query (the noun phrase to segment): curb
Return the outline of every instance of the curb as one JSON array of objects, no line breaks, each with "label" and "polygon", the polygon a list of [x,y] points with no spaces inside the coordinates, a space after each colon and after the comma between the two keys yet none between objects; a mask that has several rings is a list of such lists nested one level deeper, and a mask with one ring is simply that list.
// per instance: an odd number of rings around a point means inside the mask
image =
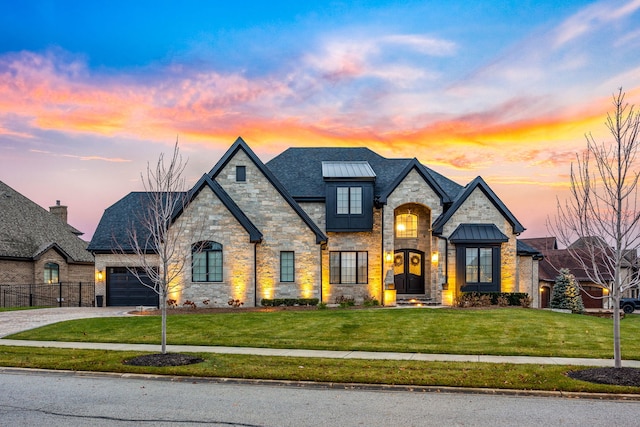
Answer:
[{"label": "curb", "polygon": [[631,401],[640,401],[640,395],[634,394],[599,393],[506,389],[433,386],[399,385],[359,383],[345,383],[279,380],[230,378],[214,377],[201,377],[105,372],[58,370],[27,368],[0,367],[0,374],[34,374],[58,376],[71,376],[87,378],[115,378],[159,381],[224,384],[298,388],[348,390],[391,392],[438,393],[475,394],[490,395],[547,397],[581,399]]}]

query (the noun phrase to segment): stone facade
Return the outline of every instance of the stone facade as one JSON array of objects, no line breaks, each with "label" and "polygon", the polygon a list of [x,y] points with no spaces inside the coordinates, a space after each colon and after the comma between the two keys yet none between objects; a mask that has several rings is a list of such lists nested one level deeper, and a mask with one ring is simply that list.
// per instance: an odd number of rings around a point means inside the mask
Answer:
[{"label": "stone facade", "polygon": [[[461,289],[455,272],[465,260],[456,260],[456,245],[448,239],[460,224],[494,224],[509,240],[500,245],[500,290],[504,292],[530,292],[536,280],[536,265],[532,258],[518,255],[515,224],[520,225],[491,193],[480,189],[465,191],[465,200],[451,201],[462,193],[463,188],[440,177],[441,182],[448,186],[448,194],[415,160],[403,169],[395,169],[404,174],[395,180],[387,178],[386,183],[393,186],[384,193],[383,202],[379,202],[379,188],[371,203],[373,226],[365,231],[327,232],[327,209],[330,204],[324,201],[326,185],[322,176],[309,187],[315,194],[294,198],[247,146],[239,139],[208,175],[208,184],[199,189],[189,204],[173,223],[172,230],[179,238],[174,270],[183,261],[184,266],[170,296],[180,304],[187,300],[198,303],[207,300],[211,306],[227,306],[229,300],[237,300],[245,306],[260,305],[263,298],[316,298],[330,305],[348,297],[359,304],[370,297],[384,303],[386,275],[394,276],[394,259],[398,252],[423,254],[423,268],[420,275],[424,290],[418,296],[435,303],[452,304]],[[217,242],[222,248],[222,280],[217,282],[194,282],[191,269],[193,244],[202,241]],[[331,275],[331,257],[339,252],[367,253],[367,276],[363,283],[333,283]],[[417,217],[416,235],[406,237],[397,235],[396,216],[405,214]],[[103,254],[96,256],[96,271],[103,271],[110,266],[135,265],[135,260]],[[282,252],[294,253],[294,281],[282,281],[280,261]],[[445,222],[440,233],[432,229],[440,217]],[[105,292],[104,276],[98,283],[96,293]],[[252,237],[252,229],[258,230],[260,238]],[[247,227],[245,216],[253,227]],[[356,282],[363,277],[358,273]]]}]

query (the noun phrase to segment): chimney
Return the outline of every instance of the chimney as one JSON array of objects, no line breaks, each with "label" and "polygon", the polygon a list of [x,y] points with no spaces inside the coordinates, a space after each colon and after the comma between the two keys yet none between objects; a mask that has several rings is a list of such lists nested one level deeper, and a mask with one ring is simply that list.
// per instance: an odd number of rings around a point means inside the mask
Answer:
[{"label": "chimney", "polygon": [[60,204],[60,200],[56,200],[56,205],[49,208],[51,213],[61,219],[62,222],[66,224],[67,222],[67,206],[61,206]]}]

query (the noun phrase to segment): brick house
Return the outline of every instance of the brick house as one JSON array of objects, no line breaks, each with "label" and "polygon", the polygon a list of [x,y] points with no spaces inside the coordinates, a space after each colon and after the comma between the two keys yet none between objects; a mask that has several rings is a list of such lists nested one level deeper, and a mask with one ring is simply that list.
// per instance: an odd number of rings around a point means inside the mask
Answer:
[{"label": "brick house", "polygon": [[[465,291],[526,292],[537,298],[539,252],[518,243],[517,236],[525,229],[480,176],[463,187],[412,159],[387,159],[366,148],[289,148],[265,164],[255,154],[239,137],[215,166],[196,183],[189,193],[190,204],[173,219],[191,231],[206,218],[198,238],[186,232],[180,246],[182,253],[192,257],[192,268],[183,275],[184,290],[171,296],[180,302],[210,300],[212,305],[226,305],[229,299],[241,300],[246,306],[258,306],[263,298],[315,298],[331,304],[341,297],[354,298],[358,304],[366,298],[374,298],[384,303],[392,303],[384,291],[394,287],[397,299],[415,298],[435,303],[452,304],[456,296]],[[105,211],[89,248],[95,255],[97,272],[107,272],[95,291],[105,293],[109,304],[138,304],[155,300],[153,295],[131,297],[127,268],[135,266],[135,259],[113,255],[114,240],[125,238],[127,225],[146,201],[144,193],[130,193]]]},{"label": "brick house", "polygon": [[69,282],[82,282],[94,284],[94,259],[92,254],[86,250],[88,244],[79,237],[84,234],[67,223],[67,207],[60,205],[59,201],[48,211],[0,181],[0,285],[18,285]]}]

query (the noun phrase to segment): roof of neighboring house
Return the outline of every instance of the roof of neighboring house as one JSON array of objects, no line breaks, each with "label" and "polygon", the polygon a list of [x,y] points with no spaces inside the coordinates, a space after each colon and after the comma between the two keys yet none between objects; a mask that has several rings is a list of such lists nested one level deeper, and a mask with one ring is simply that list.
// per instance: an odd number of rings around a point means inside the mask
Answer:
[{"label": "roof of neighboring house", "polygon": [[512,225],[513,233],[518,234],[526,230],[510,211],[479,175],[464,188],[464,189],[455,199],[451,207],[436,219],[433,224],[433,231],[435,235],[442,234],[444,226],[458,209],[463,205],[466,200],[476,189],[480,189],[502,215]]},{"label": "roof of neighboring house", "polygon": [[299,201],[325,201],[325,189],[322,166],[322,162],[368,162],[376,176],[374,190],[375,196],[388,195],[397,183],[399,177],[407,173],[413,166],[417,166],[422,174],[432,181],[442,197],[453,199],[462,190],[461,186],[430,169],[418,163],[416,159],[409,159],[405,158],[391,159],[383,157],[367,148],[327,147],[293,147],[286,150],[268,162],[267,166],[295,199]]},{"label": "roof of neighboring house", "polygon": [[575,277],[578,282],[591,282],[585,270],[579,261],[572,256],[569,250],[563,249],[558,249],[554,250],[547,250],[543,251],[544,258],[539,265],[539,280],[549,282],[554,282],[559,275],[559,270],[565,268],[569,270]]},{"label": "roof of neighboring house", "polygon": [[71,227],[56,216],[0,181],[0,258],[32,260],[38,259],[46,250],[53,249],[57,251],[70,263],[93,263],[94,259],[90,252],[86,251],[87,243],[77,236],[77,230]]},{"label": "roof of neighboring house", "polygon": [[543,259],[543,255],[541,251],[530,245],[525,242],[526,239],[517,239],[517,251],[518,255],[528,256],[532,256],[536,259],[540,260]]},{"label": "roof of neighboring house", "polygon": [[549,250],[553,250],[558,249],[557,240],[556,242],[556,237],[542,237],[540,238],[529,238],[519,239],[519,241],[527,244],[527,245],[540,251]]}]

